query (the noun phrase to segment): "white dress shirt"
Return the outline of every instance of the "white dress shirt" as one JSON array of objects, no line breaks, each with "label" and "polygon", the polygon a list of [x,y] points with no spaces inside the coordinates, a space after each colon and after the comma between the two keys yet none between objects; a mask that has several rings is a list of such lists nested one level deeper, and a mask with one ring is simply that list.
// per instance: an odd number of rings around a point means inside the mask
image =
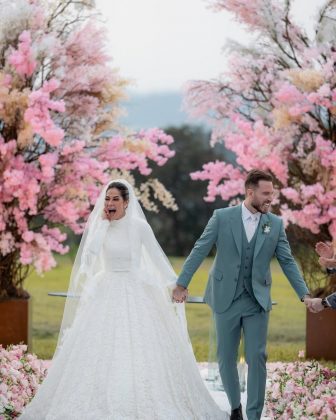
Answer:
[{"label": "white dress shirt", "polygon": [[253,237],[259,223],[260,217],[261,217],[261,213],[259,212],[255,213],[251,213],[249,209],[245,206],[244,201],[242,204],[242,219],[246,234],[248,242],[250,242]]}]

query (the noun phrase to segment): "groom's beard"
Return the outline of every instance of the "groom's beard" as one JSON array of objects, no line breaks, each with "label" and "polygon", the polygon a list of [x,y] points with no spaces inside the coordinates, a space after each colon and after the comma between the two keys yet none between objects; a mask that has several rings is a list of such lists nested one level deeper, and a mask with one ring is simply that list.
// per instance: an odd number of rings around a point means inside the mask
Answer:
[{"label": "groom's beard", "polygon": [[270,201],[266,201],[262,203],[256,202],[257,201],[252,201],[251,206],[257,211],[263,214],[268,213],[268,212],[270,209],[271,202]]}]

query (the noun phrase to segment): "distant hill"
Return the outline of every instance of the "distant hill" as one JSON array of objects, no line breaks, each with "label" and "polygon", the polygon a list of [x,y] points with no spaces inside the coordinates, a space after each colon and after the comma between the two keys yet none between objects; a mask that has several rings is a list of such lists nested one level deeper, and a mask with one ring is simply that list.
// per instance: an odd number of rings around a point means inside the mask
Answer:
[{"label": "distant hill", "polygon": [[178,127],[184,124],[194,124],[201,125],[200,121],[191,120],[182,109],[182,95],[178,92],[163,92],[148,94],[135,94],[129,91],[129,99],[123,104],[128,114],[120,120],[125,125],[136,130],[142,128],[148,128],[155,127],[164,128],[170,126]]}]

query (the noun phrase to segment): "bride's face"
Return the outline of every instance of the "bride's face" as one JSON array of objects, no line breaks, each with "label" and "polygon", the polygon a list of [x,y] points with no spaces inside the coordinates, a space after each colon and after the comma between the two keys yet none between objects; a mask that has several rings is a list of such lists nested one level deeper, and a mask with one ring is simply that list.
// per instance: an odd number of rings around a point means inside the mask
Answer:
[{"label": "bride's face", "polygon": [[105,198],[104,210],[107,216],[110,221],[117,220],[121,218],[125,215],[125,211],[128,203],[123,198],[120,191],[116,188],[112,188],[107,191]]}]

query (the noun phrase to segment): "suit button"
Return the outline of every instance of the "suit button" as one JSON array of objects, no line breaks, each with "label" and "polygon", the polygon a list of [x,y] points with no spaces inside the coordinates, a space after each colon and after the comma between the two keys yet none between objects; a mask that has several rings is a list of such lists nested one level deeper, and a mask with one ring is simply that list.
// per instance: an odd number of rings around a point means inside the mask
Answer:
[{"label": "suit button", "polygon": [[239,280],[236,278],[233,280],[236,282]]},{"label": "suit button", "polygon": [[237,269],[241,268],[240,267],[240,265],[237,265]]},{"label": "suit button", "polygon": [[245,270],[246,269],[249,267],[245,266]]}]

